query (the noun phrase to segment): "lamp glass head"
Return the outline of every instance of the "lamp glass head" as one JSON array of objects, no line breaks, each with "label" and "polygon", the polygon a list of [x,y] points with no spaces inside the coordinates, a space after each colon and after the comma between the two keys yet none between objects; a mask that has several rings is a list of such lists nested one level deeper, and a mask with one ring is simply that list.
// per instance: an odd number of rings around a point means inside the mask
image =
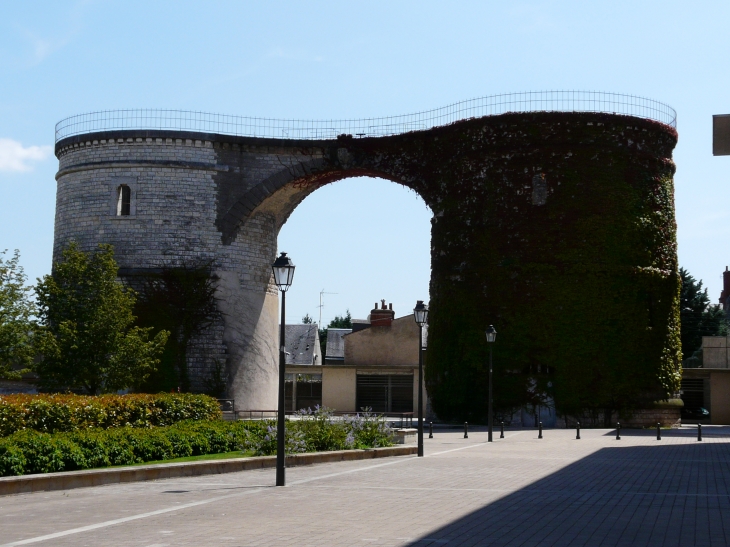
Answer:
[{"label": "lamp glass head", "polygon": [[487,342],[491,343],[495,342],[497,333],[492,324],[486,330],[486,334]]},{"label": "lamp glass head", "polygon": [[281,254],[272,265],[273,274],[274,274],[275,283],[281,291],[286,291],[291,286],[293,279],[295,269],[295,265],[285,252],[282,252]]},{"label": "lamp glass head", "polygon": [[418,300],[415,308],[414,309],[414,319],[417,324],[421,327],[428,323],[428,305],[425,305],[422,300]]}]

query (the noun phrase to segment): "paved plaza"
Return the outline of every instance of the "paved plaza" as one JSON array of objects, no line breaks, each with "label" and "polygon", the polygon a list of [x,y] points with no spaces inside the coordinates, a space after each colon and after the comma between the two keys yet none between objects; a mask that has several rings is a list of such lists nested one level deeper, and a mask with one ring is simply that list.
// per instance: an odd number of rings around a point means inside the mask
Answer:
[{"label": "paved plaza", "polygon": [[0,497],[0,545],[105,546],[161,547],[166,546],[465,546],[478,545],[513,546],[725,546],[730,544],[730,433],[727,428],[705,428],[703,442],[696,441],[696,430],[664,431],[660,442],[652,431],[623,431],[621,441],[610,430],[582,430],[582,440],[575,440],[575,430],[547,430],[541,441],[534,430],[508,431],[506,437],[488,445],[485,431],[471,432],[468,440],[458,431],[436,431],[434,439],[426,439],[426,458],[406,457],[327,464],[287,469],[287,488],[274,488],[274,469],[209,476]]}]

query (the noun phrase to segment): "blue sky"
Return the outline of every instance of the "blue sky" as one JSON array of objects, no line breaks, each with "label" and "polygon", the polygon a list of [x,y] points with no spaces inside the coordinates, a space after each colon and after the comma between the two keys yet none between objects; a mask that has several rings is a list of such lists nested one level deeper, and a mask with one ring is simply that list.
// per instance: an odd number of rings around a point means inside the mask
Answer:
[{"label": "blue sky", "polygon": [[[508,2],[330,2],[38,1],[0,3],[0,248],[20,249],[22,262],[31,280],[50,271],[57,163],[52,153],[54,124],[68,115],[104,109],[153,107],[279,118],[351,118],[401,114],[429,109],[470,98],[505,92],[537,90],[596,90],[635,94],[668,103],[678,111],[676,198],[680,263],[708,285],[713,302],[720,296],[722,270],[730,263],[730,157],[711,156],[711,114],[730,113],[730,43],[727,39],[730,2],[631,1],[591,2],[512,1]],[[349,308],[355,317],[363,317],[381,297],[393,303],[397,316],[408,314],[417,299],[428,299],[430,212],[411,190],[377,179],[349,179],[318,190],[296,210],[281,232],[279,246],[293,257],[298,269],[287,303],[289,317],[318,316],[319,292],[325,292],[324,323]]]}]

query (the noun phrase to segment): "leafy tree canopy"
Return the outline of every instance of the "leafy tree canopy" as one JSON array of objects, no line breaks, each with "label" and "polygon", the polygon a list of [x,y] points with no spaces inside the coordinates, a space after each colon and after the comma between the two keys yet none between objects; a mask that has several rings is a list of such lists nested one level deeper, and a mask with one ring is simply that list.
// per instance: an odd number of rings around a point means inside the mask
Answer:
[{"label": "leafy tree canopy", "polygon": [[63,259],[55,264],[53,273],[42,278],[36,287],[39,315],[43,328],[39,338],[39,347],[43,359],[35,366],[43,387],[55,390],[82,389],[89,394],[115,391],[137,386],[155,369],[169,334],[166,330],[159,332],[149,341],[150,328],[133,327],[134,315],[135,293],[117,281],[117,268],[112,245],[100,245],[96,253],[83,253],[75,243],[71,243],[63,253]]},{"label": "leafy tree canopy", "polygon": [[727,330],[727,322],[723,311],[719,305],[711,305],[707,289],[703,287],[703,282],[694,278],[686,269],[680,267],[680,275],[682,283],[680,294],[681,345],[684,359],[690,358],[701,346],[703,336],[712,336],[725,334]]},{"label": "leafy tree canopy", "polygon": [[331,320],[329,324],[328,323],[328,328],[352,328],[352,320],[350,310],[349,312],[349,308],[344,316],[335,316],[335,318]]},{"label": "leafy tree canopy", "polygon": [[308,313],[303,317],[302,318],[302,323],[305,324],[311,324],[313,323],[313,319]]},{"label": "leafy tree canopy", "polygon": [[7,260],[3,258],[7,251],[0,252],[0,378],[13,379],[19,379],[23,373],[28,372],[34,356],[33,335],[36,329],[34,318],[36,311],[34,302],[30,298],[31,287],[25,285],[27,278],[22,267],[19,263],[19,251],[15,250],[13,257]]}]

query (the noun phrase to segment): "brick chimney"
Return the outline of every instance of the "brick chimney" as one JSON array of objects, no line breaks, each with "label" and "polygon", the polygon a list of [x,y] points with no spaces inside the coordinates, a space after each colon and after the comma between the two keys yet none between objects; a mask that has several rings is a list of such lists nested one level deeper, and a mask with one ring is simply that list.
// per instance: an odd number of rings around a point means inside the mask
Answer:
[{"label": "brick chimney", "polygon": [[394,317],[394,313],[391,302],[386,309],[385,298],[381,302],[381,307],[379,308],[377,302],[370,314],[370,323],[371,327],[381,326],[390,327]]},{"label": "brick chimney", "polygon": [[730,271],[728,271],[728,267],[726,265],[726,269],[723,273],[723,289],[721,293],[720,299],[720,303],[724,311],[728,314],[728,307],[730,304],[728,301],[728,297],[730,297]]}]

